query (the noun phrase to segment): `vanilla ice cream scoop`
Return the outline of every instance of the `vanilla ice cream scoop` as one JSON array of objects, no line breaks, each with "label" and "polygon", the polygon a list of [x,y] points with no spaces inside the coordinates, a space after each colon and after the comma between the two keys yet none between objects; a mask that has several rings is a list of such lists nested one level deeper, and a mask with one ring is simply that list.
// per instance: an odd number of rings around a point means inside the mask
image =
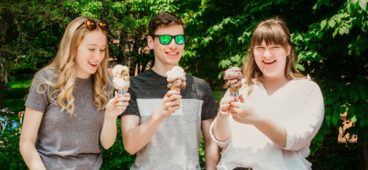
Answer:
[{"label": "vanilla ice cream scoop", "polygon": [[115,79],[116,78],[122,78],[126,80],[127,79],[129,79],[129,68],[127,66],[117,65],[113,68],[112,73]]},{"label": "vanilla ice cream scoop", "polygon": [[168,86],[166,86],[172,90],[175,90],[180,91],[181,89],[185,89],[186,85],[186,79],[184,70],[180,67],[178,66],[176,66],[172,68],[172,70],[167,72],[166,74],[168,77],[167,76]]},{"label": "vanilla ice cream scoop", "polygon": [[118,90],[119,96],[121,96],[121,97],[126,93],[128,92],[128,89],[130,85],[129,76],[129,69],[127,66],[117,65],[113,68],[112,72],[113,76],[114,76],[113,81],[114,88]]},{"label": "vanilla ice cream scoop", "polygon": [[124,90],[125,87],[127,91],[127,89],[128,89],[130,85],[130,81],[124,81],[123,79],[119,78],[114,78],[113,81],[114,88],[118,90]]},{"label": "vanilla ice cream scoop", "polygon": [[184,70],[180,67],[178,66],[176,66],[172,68],[172,70],[167,72],[166,74],[168,77],[167,76],[167,81],[173,81],[177,79],[186,80],[185,74]]}]

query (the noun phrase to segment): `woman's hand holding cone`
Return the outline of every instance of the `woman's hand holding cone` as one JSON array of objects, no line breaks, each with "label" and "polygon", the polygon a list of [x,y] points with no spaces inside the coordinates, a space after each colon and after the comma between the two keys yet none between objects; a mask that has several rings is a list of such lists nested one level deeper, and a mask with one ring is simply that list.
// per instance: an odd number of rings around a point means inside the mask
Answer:
[{"label": "woman's hand holding cone", "polygon": [[219,118],[226,119],[229,117],[231,111],[230,110],[231,103],[234,102],[234,98],[230,96],[229,96],[222,98],[222,99],[220,103],[220,105]]},{"label": "woman's hand holding cone", "polygon": [[106,112],[105,114],[111,118],[117,118],[121,113],[125,111],[128,105],[129,105],[130,95],[129,93],[125,93],[123,97],[119,97],[119,95],[115,90],[115,97],[111,99],[108,103],[106,107]]},{"label": "woman's hand holding cone", "polygon": [[234,120],[240,123],[247,124],[253,124],[253,125],[261,120],[262,118],[260,114],[256,114],[254,108],[251,106],[245,103],[245,102],[243,98],[241,94],[239,97],[240,102],[232,102],[230,105],[230,110]]}]

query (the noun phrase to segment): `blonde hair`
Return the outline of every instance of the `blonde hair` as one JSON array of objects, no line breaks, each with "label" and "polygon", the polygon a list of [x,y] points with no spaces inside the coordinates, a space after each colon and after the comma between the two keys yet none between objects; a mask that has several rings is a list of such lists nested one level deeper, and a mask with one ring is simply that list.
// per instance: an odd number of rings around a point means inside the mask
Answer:
[{"label": "blonde hair", "polygon": [[254,87],[254,83],[257,82],[263,83],[260,78],[263,74],[257,65],[255,61],[254,54],[253,50],[255,46],[260,46],[264,40],[267,46],[273,44],[281,45],[286,51],[290,50],[290,55],[286,57],[285,74],[286,78],[291,80],[294,79],[302,79],[307,78],[297,71],[296,67],[297,61],[297,57],[293,48],[290,37],[290,33],[287,27],[285,22],[278,18],[273,19],[269,19],[261,22],[254,28],[254,32],[251,39],[250,50],[248,54],[247,59],[243,66],[243,74],[245,79],[246,79],[244,87],[249,87],[248,96],[252,93]]},{"label": "blonde hair", "polygon": [[[76,78],[75,61],[77,47],[80,43],[86,34],[93,32],[100,31],[106,36],[106,43],[107,41],[107,33],[101,29],[96,25],[96,30],[91,30],[87,28],[86,23],[77,30],[77,29],[82,23],[88,20],[94,20],[91,18],[83,16],[75,19],[69,24],[62,38],[58,52],[52,63],[40,70],[34,77],[33,82],[38,77],[39,84],[37,87],[37,93],[43,93],[47,90],[47,95],[52,104],[54,102],[51,96],[57,94],[58,105],[64,110],[72,115],[74,114],[75,105],[74,104],[75,99],[72,94]],[[98,110],[103,110],[106,106],[109,99],[109,95],[112,91],[107,92],[107,85],[112,83],[107,77],[107,65],[109,57],[108,44],[106,44],[105,55],[98,67],[96,72],[93,76],[94,80],[94,104]],[[42,71],[48,71],[52,76],[50,80],[37,75]],[[41,85],[45,87],[45,91],[40,90]]]}]

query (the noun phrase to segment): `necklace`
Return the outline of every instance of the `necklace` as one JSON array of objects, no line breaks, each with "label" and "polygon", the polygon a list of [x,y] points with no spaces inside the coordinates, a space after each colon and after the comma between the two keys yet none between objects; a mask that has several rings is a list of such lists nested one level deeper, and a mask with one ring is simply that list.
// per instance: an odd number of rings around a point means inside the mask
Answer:
[{"label": "necklace", "polygon": [[[85,86],[81,94],[82,95],[80,95],[76,98],[79,98],[80,97],[81,104],[85,103],[84,102],[83,98],[84,96],[84,94],[87,88]],[[79,107],[75,109],[74,112],[74,113],[78,113],[76,112],[78,111],[80,107]],[[79,99],[75,100],[77,101]],[[76,104],[76,102],[74,103]]]},{"label": "necklace", "polygon": [[87,88],[84,88],[81,95],[79,96],[81,96],[80,99],[82,101],[83,101],[84,93]]},{"label": "necklace", "polygon": [[82,93],[80,94],[78,98],[80,97],[80,100],[83,101],[84,94],[87,88],[86,89],[86,84],[88,83],[82,83],[85,84],[81,86],[83,87],[84,86]]}]

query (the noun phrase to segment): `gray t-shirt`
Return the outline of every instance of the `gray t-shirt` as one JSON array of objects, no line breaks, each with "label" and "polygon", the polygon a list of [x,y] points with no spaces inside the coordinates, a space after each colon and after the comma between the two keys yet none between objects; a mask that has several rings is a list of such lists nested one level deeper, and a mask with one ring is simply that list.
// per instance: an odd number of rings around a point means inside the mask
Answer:
[{"label": "gray t-shirt", "polygon": [[[137,152],[136,159],[130,170],[200,170],[198,149],[199,150],[201,135],[201,121],[208,119],[213,118],[217,115],[217,109],[214,98],[209,85],[204,81],[186,73],[186,81],[187,85],[185,89],[180,91],[182,96],[181,103],[181,110],[176,111],[169,117],[163,120],[157,129],[155,133],[147,145]],[[137,76],[130,79],[130,85],[129,92],[131,95],[131,99],[127,108],[123,113],[125,115],[135,115],[140,116],[140,123],[143,123],[160,105],[164,96],[170,89],[167,88],[167,78],[159,75],[150,69]]]},{"label": "gray t-shirt", "polygon": [[[47,169],[54,170],[61,170],[65,169],[72,170],[95,170],[99,169],[102,163],[102,148],[99,147],[99,141],[103,120],[104,110],[97,110],[93,103],[94,98],[93,85],[93,76],[87,79],[83,79],[77,78],[74,86],[73,95],[75,98],[75,116],[60,110],[62,109],[58,104],[57,98],[58,94],[51,95],[54,101],[52,104],[46,92],[39,94],[37,91],[37,87],[39,83],[38,78],[43,77],[50,80],[51,76],[50,71],[42,70],[33,81],[25,106],[44,113],[39,129],[35,146],[43,161]],[[41,85],[39,90],[44,91],[45,86]],[[112,85],[109,85],[107,89],[111,89]],[[111,93],[110,98],[113,97]]]}]

